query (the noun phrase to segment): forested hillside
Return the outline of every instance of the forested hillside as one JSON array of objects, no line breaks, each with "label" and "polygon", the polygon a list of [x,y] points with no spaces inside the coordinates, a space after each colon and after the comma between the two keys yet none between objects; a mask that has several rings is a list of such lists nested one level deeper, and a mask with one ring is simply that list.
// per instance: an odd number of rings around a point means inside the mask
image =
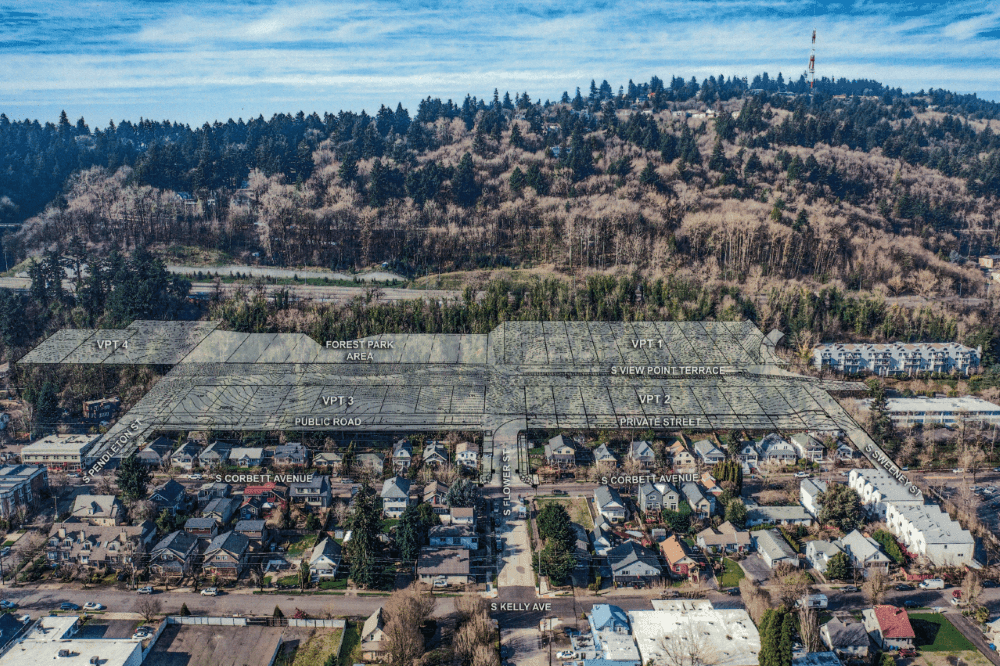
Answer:
[{"label": "forested hillside", "polygon": [[[122,123],[91,132],[84,121],[43,125],[0,118],[1,192],[5,222],[25,220],[22,230],[3,238],[9,261],[53,250],[99,260],[113,251],[174,244],[220,249],[239,261],[357,269],[386,262],[407,276],[502,267],[531,268],[557,280],[615,273],[642,282],[633,286],[658,294],[656,284],[685,285],[700,295],[690,303],[670,292],[659,305],[641,300],[627,316],[748,316],[760,323],[827,335],[846,330],[856,337],[928,339],[976,337],[995,320],[993,305],[949,307],[950,296],[985,297],[987,283],[973,259],[998,250],[998,198],[1000,187],[1000,105],[935,89],[906,94],[873,81],[821,81],[811,98],[804,80],[788,82],[762,75],[749,82],[727,77],[630,83],[616,91],[605,81],[551,103],[534,100],[524,93],[461,102],[423,99],[413,115],[400,106],[375,113],[280,116],[191,127],[165,122]],[[600,307],[583,312],[575,291],[558,297],[546,291],[561,317],[599,317]],[[889,307],[885,299],[940,300],[937,308]],[[240,306],[230,303],[225,317],[238,326]],[[274,327],[268,316],[247,320]],[[495,310],[474,329],[490,325]]]}]

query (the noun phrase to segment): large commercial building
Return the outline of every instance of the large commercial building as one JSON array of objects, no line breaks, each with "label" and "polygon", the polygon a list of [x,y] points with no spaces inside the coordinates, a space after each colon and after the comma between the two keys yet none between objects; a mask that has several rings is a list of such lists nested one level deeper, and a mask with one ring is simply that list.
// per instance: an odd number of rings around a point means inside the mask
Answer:
[{"label": "large commercial building", "polygon": [[701,663],[722,666],[754,666],[758,665],[761,646],[760,636],[746,609],[717,609],[707,600],[652,600],[653,611],[632,611],[628,613],[635,641],[639,648],[642,664]]},{"label": "large commercial building", "polygon": [[7,520],[22,511],[30,511],[48,487],[48,477],[46,467],[22,465],[0,467],[0,518]]},{"label": "large commercial building", "polygon": [[955,343],[825,343],[813,349],[813,362],[816,367],[825,367],[849,374],[869,373],[884,376],[903,374],[910,375],[921,373],[946,373],[971,374],[980,371],[982,348],[971,348]]},{"label": "large commercial building", "polygon": [[76,638],[79,627],[79,618],[75,616],[42,616],[26,635],[9,648],[0,658],[0,666],[23,666],[32,664],[55,663],[64,666],[140,666],[143,661],[143,648],[141,640],[80,638]]},{"label": "large commercial building", "polygon": [[[1000,406],[979,398],[967,396],[953,398],[945,397],[925,398],[895,398],[887,400],[887,413],[895,425],[902,427],[930,424],[955,425],[963,421],[981,422],[991,424],[1000,424]],[[867,406],[871,403],[867,400],[863,402]]]},{"label": "large commercial building", "polygon": [[21,461],[26,464],[46,466],[49,470],[79,470],[90,464],[94,458],[90,455],[91,451],[100,439],[100,435],[64,435],[56,434],[47,436],[34,443],[24,447],[21,452]]}]

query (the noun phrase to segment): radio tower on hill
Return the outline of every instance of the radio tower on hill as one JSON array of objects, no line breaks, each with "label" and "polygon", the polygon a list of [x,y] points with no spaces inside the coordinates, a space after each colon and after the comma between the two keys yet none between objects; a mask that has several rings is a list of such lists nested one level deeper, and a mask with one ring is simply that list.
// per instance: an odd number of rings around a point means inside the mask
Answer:
[{"label": "radio tower on hill", "polygon": [[814,88],[815,78],[815,55],[816,33],[815,28],[812,33],[812,47],[809,62],[808,71],[810,90],[810,96],[812,93]]}]

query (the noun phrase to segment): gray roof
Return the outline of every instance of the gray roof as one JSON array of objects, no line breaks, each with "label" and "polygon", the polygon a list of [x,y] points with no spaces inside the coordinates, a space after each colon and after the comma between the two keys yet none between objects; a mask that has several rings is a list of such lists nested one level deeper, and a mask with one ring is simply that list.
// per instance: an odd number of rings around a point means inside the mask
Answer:
[{"label": "gray roof", "polygon": [[231,513],[238,509],[240,501],[234,498],[228,498],[223,497],[219,498],[215,498],[208,503],[201,513],[206,514],[218,512],[221,516],[226,513]]},{"label": "gray roof", "polygon": [[249,538],[245,535],[235,531],[230,531],[220,534],[211,540],[205,552],[206,557],[210,553],[216,552],[220,550],[239,554],[247,550],[249,546]]},{"label": "gray roof", "polygon": [[419,575],[468,575],[470,571],[469,558],[469,551],[463,548],[433,548],[423,547],[420,552],[417,570]]},{"label": "gray roof", "polygon": [[770,529],[768,530],[760,530],[753,533],[757,544],[757,550],[765,553],[773,560],[786,558],[795,560],[797,557],[793,549],[791,548],[777,529]]},{"label": "gray roof", "polygon": [[179,530],[171,533],[162,539],[153,547],[152,552],[154,554],[165,550],[186,555],[197,543],[197,538],[183,531]]},{"label": "gray roof", "polygon": [[599,510],[613,502],[624,508],[624,503],[620,495],[616,489],[605,485],[601,485],[594,489],[594,495]]},{"label": "gray roof", "polygon": [[654,495],[659,498],[662,497],[662,492],[650,482],[647,481],[640,485],[637,492],[639,497],[646,496],[650,496]]},{"label": "gray roof", "polygon": [[119,505],[115,495],[78,495],[75,500],[71,515],[75,518],[100,517],[111,517],[119,512]]},{"label": "gray roof", "polygon": [[323,557],[338,561],[342,558],[342,548],[333,538],[326,537],[313,548],[310,559],[310,566]]},{"label": "gray roof", "polygon": [[476,536],[476,532],[472,527],[465,525],[437,525],[430,528],[428,531],[428,537],[457,537],[466,538]]},{"label": "gray roof", "polygon": [[635,562],[640,561],[649,566],[654,568],[658,571],[661,570],[658,557],[654,552],[641,546],[633,541],[627,541],[609,550],[607,556],[609,566],[614,572]]},{"label": "gray roof", "polygon": [[652,448],[650,442],[645,440],[635,440],[630,443],[629,454],[631,458],[651,458],[655,457],[655,453]]},{"label": "gray roof", "polygon": [[185,491],[184,487],[175,480],[171,479],[166,482],[152,491],[151,495],[156,494],[162,496],[166,502],[174,503],[184,495]]},{"label": "gray roof", "polygon": [[753,521],[761,521],[770,523],[784,521],[812,521],[812,517],[805,508],[800,505],[793,505],[789,506],[756,506],[748,507],[748,520]]},{"label": "gray roof", "polygon": [[815,496],[820,493],[826,493],[828,485],[827,482],[817,479],[803,479],[800,485],[800,489],[806,492],[810,495]]},{"label": "gray roof", "polygon": [[246,520],[238,520],[233,530],[239,532],[262,532],[266,526],[266,520],[259,520],[250,519]]},{"label": "gray roof", "polygon": [[687,482],[682,485],[682,491],[685,497],[690,503],[695,504],[701,503],[705,498],[698,485],[692,482]]},{"label": "gray roof", "polygon": [[408,499],[411,483],[408,479],[398,476],[385,480],[381,494],[382,499]]},{"label": "gray roof", "polygon": [[606,444],[603,443],[594,450],[593,453],[596,462],[608,461],[612,460],[617,462],[617,457],[609,450]]},{"label": "gray roof", "polygon": [[703,439],[693,443],[692,447],[696,453],[702,456],[713,455],[719,455],[723,456],[725,455],[722,450],[717,447],[714,443],[707,439]]},{"label": "gray roof", "polygon": [[832,649],[847,649],[861,646],[866,648],[869,644],[868,634],[862,622],[851,619],[842,620],[835,617],[824,625],[829,635]]},{"label": "gray roof", "polygon": [[852,557],[862,561],[866,561],[872,558],[878,561],[889,562],[888,556],[883,553],[879,544],[871,538],[864,535],[856,529],[835,542],[842,550],[849,553]]},{"label": "gray roof", "polygon": [[216,524],[216,520],[212,518],[194,517],[187,520],[184,525],[184,530],[203,529],[212,529]]}]

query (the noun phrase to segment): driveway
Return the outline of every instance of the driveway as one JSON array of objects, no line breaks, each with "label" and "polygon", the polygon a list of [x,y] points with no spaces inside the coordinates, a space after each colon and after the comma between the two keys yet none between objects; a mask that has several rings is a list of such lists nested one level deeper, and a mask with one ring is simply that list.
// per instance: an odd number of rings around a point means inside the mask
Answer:
[{"label": "driveway", "polygon": [[770,578],[771,570],[763,560],[758,555],[750,555],[739,562],[740,567],[742,568],[746,576],[757,582],[763,582]]},{"label": "driveway", "polygon": [[948,612],[943,615],[969,640],[996,666],[1000,666],[1000,655],[995,651],[989,649],[987,640],[976,624],[957,612]]},{"label": "driveway", "polygon": [[518,520],[505,522],[498,529],[505,542],[503,565],[498,578],[498,585],[501,590],[505,587],[535,587],[534,576],[531,564],[531,553],[529,548],[527,526],[529,520]]}]

